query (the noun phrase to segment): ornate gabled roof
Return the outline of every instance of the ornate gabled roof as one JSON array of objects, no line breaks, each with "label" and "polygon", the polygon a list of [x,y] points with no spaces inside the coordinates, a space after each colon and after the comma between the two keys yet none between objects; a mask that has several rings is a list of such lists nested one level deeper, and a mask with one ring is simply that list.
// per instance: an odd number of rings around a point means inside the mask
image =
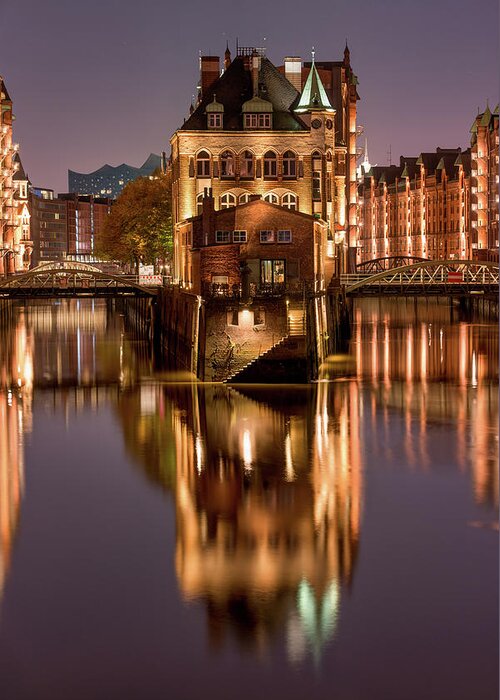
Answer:
[{"label": "ornate gabled roof", "polygon": [[19,166],[14,174],[12,179],[16,181],[28,181],[28,178],[24,170],[19,154],[16,152],[13,157],[13,163]]},{"label": "ornate gabled roof", "polygon": [[320,77],[316,68],[313,55],[312,65],[297,106],[296,105],[295,112],[302,113],[313,111],[321,111],[334,112]]},{"label": "ornate gabled roof", "polygon": [[487,104],[486,108],[481,117],[480,125],[484,127],[484,126],[488,126],[492,115],[488,105]]},{"label": "ornate gabled roof", "polygon": [[0,95],[1,99],[9,101],[11,101],[11,99],[2,76],[0,76]]},{"label": "ornate gabled roof", "polygon": [[212,102],[214,92],[217,100],[224,105],[224,131],[243,131],[243,105],[249,103],[253,112],[253,105],[258,106],[255,100],[259,100],[260,112],[273,112],[273,131],[302,131],[307,129],[298,116],[294,114],[293,107],[300,94],[265,56],[260,57],[260,67],[258,77],[258,96],[254,96],[251,72],[245,67],[245,57],[237,56],[218,79],[211,85],[210,94],[203,95],[201,101],[179,130],[208,131],[206,115],[208,105]]}]

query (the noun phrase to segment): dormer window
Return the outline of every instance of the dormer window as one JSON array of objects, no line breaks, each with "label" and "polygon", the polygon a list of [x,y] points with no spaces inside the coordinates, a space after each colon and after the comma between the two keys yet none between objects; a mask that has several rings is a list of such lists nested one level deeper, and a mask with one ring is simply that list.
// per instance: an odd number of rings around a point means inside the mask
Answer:
[{"label": "dormer window", "polygon": [[223,129],[223,121],[224,107],[221,103],[217,102],[216,96],[214,93],[213,97],[213,101],[206,106],[207,122],[207,127],[210,129]]},{"label": "dormer window", "polygon": [[254,97],[247,101],[242,105],[243,123],[245,129],[272,129],[272,119],[273,107],[272,103],[255,95]]},{"label": "dormer window", "polygon": [[222,128],[222,113],[209,113],[208,116],[208,127],[213,129]]},{"label": "dormer window", "polygon": [[250,129],[271,129],[271,114],[245,114],[244,127]]}]

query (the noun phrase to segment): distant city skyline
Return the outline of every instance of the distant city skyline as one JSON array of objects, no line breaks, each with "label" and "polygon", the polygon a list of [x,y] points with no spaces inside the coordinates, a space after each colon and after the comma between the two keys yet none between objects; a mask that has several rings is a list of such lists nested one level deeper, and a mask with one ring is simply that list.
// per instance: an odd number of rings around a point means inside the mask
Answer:
[{"label": "distant city skyline", "polygon": [[237,37],[241,45],[266,47],[268,58],[280,65],[285,55],[298,55],[306,62],[314,45],[317,60],[341,60],[347,37],[353,69],[359,78],[359,124],[364,125],[371,163],[387,164],[389,151],[395,164],[401,155],[409,156],[441,147],[469,147],[469,129],[479,108],[482,112],[488,99],[492,108],[498,103],[498,5],[492,0],[422,0],[417,4],[408,0],[384,1],[368,6],[361,0],[340,0],[334,7],[325,0],[306,8],[278,2],[271,5],[258,0],[251,5],[234,7],[223,0],[215,0],[208,9],[198,0],[174,8],[145,0],[139,6],[131,0],[88,0],[85,5],[49,0],[42,5],[30,0],[18,5],[0,0],[0,69],[14,103],[15,122],[14,140],[19,143],[23,165],[34,185],[67,191],[67,169],[90,173],[106,163],[114,166],[125,162],[140,166],[146,153],[170,152],[169,138],[189,113],[189,106],[197,88],[199,52],[223,56],[227,41],[234,57]]}]

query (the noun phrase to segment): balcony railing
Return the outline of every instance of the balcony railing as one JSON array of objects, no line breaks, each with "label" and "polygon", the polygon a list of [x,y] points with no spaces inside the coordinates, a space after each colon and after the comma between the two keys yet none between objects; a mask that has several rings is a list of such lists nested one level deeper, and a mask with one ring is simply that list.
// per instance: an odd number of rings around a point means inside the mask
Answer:
[{"label": "balcony railing", "polygon": [[[270,298],[271,297],[280,297],[284,295],[292,296],[301,296],[307,292],[314,292],[314,284],[307,282],[301,282],[280,283],[264,283],[258,284],[250,283],[250,297]],[[207,283],[202,283],[202,294],[204,297],[240,300],[242,296],[242,291],[241,284]]]}]

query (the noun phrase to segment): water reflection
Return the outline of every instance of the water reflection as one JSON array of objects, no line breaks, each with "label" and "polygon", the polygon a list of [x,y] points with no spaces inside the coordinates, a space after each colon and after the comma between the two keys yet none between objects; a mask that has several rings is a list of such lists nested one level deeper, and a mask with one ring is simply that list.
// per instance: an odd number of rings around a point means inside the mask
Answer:
[{"label": "water reflection", "polygon": [[374,463],[403,471],[463,471],[472,482],[475,501],[483,508],[498,505],[497,436],[498,330],[491,324],[452,323],[446,307],[413,305],[411,313],[406,302],[378,304],[369,300],[357,306],[350,360],[327,367],[333,381],[306,387],[240,388],[161,382],[153,372],[147,349],[126,333],[121,316],[104,302],[68,303],[20,308],[13,328],[3,330],[0,348],[0,596],[11,558],[12,544],[18,521],[24,481],[24,442],[38,413],[64,412],[68,424],[81,412],[97,412],[101,406],[112,406],[127,450],[136,469],[171,496],[175,505],[175,546],[171,556],[182,601],[204,608],[211,649],[218,652],[234,643],[252,653],[267,655],[272,646],[283,645],[290,663],[319,662],[330,642],[340,635],[342,615],[356,579],[362,542],[366,539],[363,517],[367,476]]}]

